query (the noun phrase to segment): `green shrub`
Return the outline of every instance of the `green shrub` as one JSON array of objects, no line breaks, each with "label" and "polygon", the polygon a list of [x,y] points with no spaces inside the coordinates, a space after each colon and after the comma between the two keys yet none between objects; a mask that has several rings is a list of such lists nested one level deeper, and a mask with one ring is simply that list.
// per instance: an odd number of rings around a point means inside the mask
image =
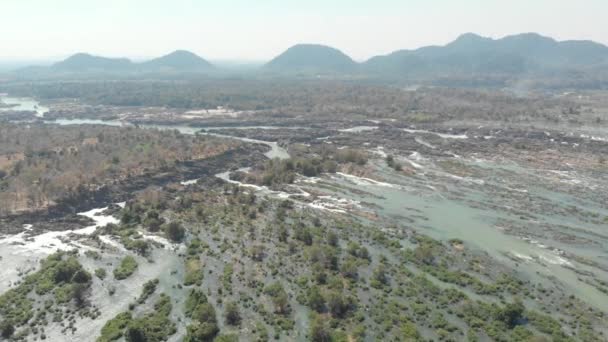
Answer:
[{"label": "green shrub", "polygon": [[159,281],[158,279],[154,279],[145,283],[142,289],[142,292],[139,297],[137,301],[140,304],[144,303],[156,290]]},{"label": "green shrub", "polygon": [[99,268],[95,270],[95,274],[99,279],[104,280],[107,275],[107,274],[106,270],[102,268]]},{"label": "green shrub", "polygon": [[234,302],[228,302],[225,306],[224,312],[226,323],[229,325],[237,325],[241,322],[241,317],[238,309],[238,305]]},{"label": "green shrub", "polygon": [[185,286],[196,285],[200,286],[204,277],[204,271],[202,265],[198,256],[196,257],[191,257],[185,260],[185,269],[184,284]]},{"label": "green shrub", "polygon": [[132,320],[132,316],[130,312],[122,312],[112,319],[106,322],[101,331],[101,336],[97,340],[97,342],[108,342],[117,340],[123,336],[124,330],[127,326]]},{"label": "green shrub", "polygon": [[163,231],[165,232],[166,237],[170,240],[174,242],[181,242],[185,236],[185,230],[179,222],[171,222],[167,224],[166,223],[163,227]]},{"label": "green shrub", "polygon": [[138,267],[138,264],[134,257],[130,256],[125,256],[122,260],[119,266],[115,268],[113,272],[115,279],[120,280],[126,279],[133,274]]}]

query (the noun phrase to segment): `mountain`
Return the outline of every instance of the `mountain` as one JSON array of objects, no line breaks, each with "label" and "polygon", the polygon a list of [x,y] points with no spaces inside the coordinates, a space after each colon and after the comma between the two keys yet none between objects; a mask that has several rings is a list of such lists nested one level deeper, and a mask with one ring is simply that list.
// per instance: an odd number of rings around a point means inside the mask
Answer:
[{"label": "mountain", "polygon": [[[589,84],[603,84],[608,72],[608,47],[594,42],[581,40],[559,41],[533,33],[513,35],[498,39],[487,38],[473,33],[468,33],[460,36],[455,40],[443,46],[428,46],[413,50],[399,50],[387,55],[374,57],[363,63],[357,63],[338,49],[323,45],[311,44],[300,44],[291,47],[261,67],[261,71],[272,74],[311,75],[325,74],[332,77],[353,76],[381,80],[427,82],[443,85],[502,85],[515,80],[544,78],[552,81],[584,81]],[[12,74],[26,78],[66,76],[76,77],[107,74],[111,77],[128,77],[158,73],[165,77],[181,77],[189,73],[220,73],[225,69],[215,67],[204,59],[189,51],[179,50],[164,56],[140,63],[135,63],[125,58],[109,58],[79,53],[49,67],[29,67],[20,69]],[[237,71],[232,69],[231,76]]]},{"label": "mountain", "polygon": [[357,70],[357,64],[348,56],[339,50],[328,46],[311,44],[300,44],[291,47],[281,54],[266,64],[264,68],[268,70],[283,72],[351,72]]},{"label": "mountain", "polygon": [[435,77],[458,74],[521,74],[533,72],[554,71],[578,69],[586,69],[608,65],[608,47],[589,41],[559,41],[533,33],[529,33],[510,36],[495,40],[470,33],[459,36],[455,41],[443,46],[433,46],[425,47],[415,50],[400,50],[385,56],[374,57],[363,64],[363,69],[369,72],[405,76]]},{"label": "mountain", "polygon": [[91,55],[84,53],[78,53],[60,62],[55,63],[50,67],[53,71],[76,72],[87,72],[110,71],[123,71],[131,69],[134,65],[129,59],[123,58],[109,58]]},{"label": "mountain", "polygon": [[183,50],[177,50],[167,55],[142,63],[139,65],[142,70],[151,71],[203,71],[213,69],[213,65],[204,59],[191,52]]},{"label": "mountain", "polygon": [[49,67],[28,67],[18,70],[22,73],[29,74],[36,74],[71,73],[75,74],[82,73],[118,73],[159,72],[198,72],[210,70],[214,68],[209,62],[193,53],[182,50],[178,50],[167,55],[144,62],[140,63],[135,63],[126,58],[109,58],[97,56],[85,53],[78,53],[69,57],[62,61],[56,63]]}]

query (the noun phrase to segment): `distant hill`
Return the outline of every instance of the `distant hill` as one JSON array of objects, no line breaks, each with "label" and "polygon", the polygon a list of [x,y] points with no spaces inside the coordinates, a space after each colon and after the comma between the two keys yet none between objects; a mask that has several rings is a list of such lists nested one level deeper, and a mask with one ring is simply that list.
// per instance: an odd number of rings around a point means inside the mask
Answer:
[{"label": "distant hill", "polygon": [[129,59],[123,58],[110,58],[95,56],[84,53],[78,53],[60,62],[56,63],[51,66],[51,70],[55,71],[72,72],[88,72],[111,71],[124,71],[133,68],[134,64]]},{"label": "distant hill", "polygon": [[291,47],[258,69],[258,65],[242,67],[216,67],[204,59],[189,51],[181,50],[145,62],[135,63],[125,58],[109,58],[79,53],[49,67],[27,67],[8,74],[12,77],[28,79],[66,77],[80,78],[85,77],[150,77],[156,74],[163,78],[180,78],[208,74],[245,77],[257,77],[254,72],[261,72],[263,77],[313,75],[321,75],[332,78],[367,79],[375,82],[427,84],[443,86],[486,86],[501,87],[540,84],[544,87],[574,87],[603,88],[608,87],[608,47],[591,41],[559,41],[533,33],[513,35],[498,39],[486,38],[470,32],[460,36],[452,42],[443,46],[428,46],[413,50],[399,50],[389,54],[374,57],[363,63],[358,63],[339,50],[329,46],[314,44],[299,44]]},{"label": "distant hill", "polygon": [[300,44],[291,47],[281,54],[263,66],[267,70],[285,72],[351,72],[356,70],[358,65],[348,56],[339,50],[328,46],[311,44]]},{"label": "distant hill", "polygon": [[476,73],[481,74],[518,74],[556,70],[590,68],[608,65],[608,47],[589,41],[565,41],[561,42],[533,33],[515,35],[496,40],[482,37],[468,32],[454,41],[444,46],[433,46],[425,47],[415,50],[400,50],[385,56],[379,56],[372,58],[363,64],[363,68],[366,72],[406,76],[422,76],[428,78],[456,74]]},{"label": "distant hill", "polygon": [[169,54],[140,64],[139,66],[141,70],[150,71],[203,71],[213,69],[213,65],[204,59],[191,52],[183,50],[178,50]]},{"label": "distant hill", "polygon": [[68,73],[73,74],[108,73],[112,74],[119,73],[135,73],[142,72],[153,73],[157,72],[161,73],[170,72],[199,72],[211,70],[214,68],[209,62],[193,53],[188,51],[178,50],[167,55],[140,63],[135,63],[126,58],[110,58],[93,55],[85,53],[78,53],[67,58],[48,67],[26,67],[18,70],[21,74],[38,75],[52,75],[56,73],[64,74]]}]

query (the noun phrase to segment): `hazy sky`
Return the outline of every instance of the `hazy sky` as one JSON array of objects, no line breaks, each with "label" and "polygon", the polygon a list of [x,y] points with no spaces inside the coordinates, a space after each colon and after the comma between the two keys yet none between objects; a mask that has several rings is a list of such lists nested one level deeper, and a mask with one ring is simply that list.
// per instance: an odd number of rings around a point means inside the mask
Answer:
[{"label": "hazy sky", "polygon": [[608,44],[608,0],[298,0],[0,0],[0,59],[37,58],[61,58],[78,51],[108,56],[146,57],[162,55],[176,49],[188,49],[208,59],[234,59],[267,60],[295,43],[321,43],[336,47],[358,60],[404,48],[415,48],[426,45],[445,44],[466,31],[496,38],[515,33],[536,32],[560,39],[589,39]]}]

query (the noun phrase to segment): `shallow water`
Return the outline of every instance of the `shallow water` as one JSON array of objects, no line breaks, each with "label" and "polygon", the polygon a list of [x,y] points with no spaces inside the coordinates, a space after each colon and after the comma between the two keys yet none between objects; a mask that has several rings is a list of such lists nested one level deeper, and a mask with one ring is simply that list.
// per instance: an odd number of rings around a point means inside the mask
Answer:
[{"label": "shallow water", "polygon": [[27,98],[11,97],[5,96],[7,97],[0,97],[0,102],[10,105],[15,105],[17,106],[4,108],[0,106],[0,111],[32,111],[36,112],[36,117],[44,117],[44,114],[48,112],[49,108],[40,105],[39,102],[31,98]]},{"label": "shallow water", "polygon": [[[555,207],[566,207],[577,200],[573,195],[557,191],[549,192],[536,185],[531,185],[527,176],[519,179],[522,174],[535,174],[534,170],[524,170],[520,167],[509,163],[494,165],[489,161],[485,161],[485,170],[476,178],[452,175],[438,168],[431,162],[422,158],[418,161],[425,172],[413,177],[399,175],[378,164],[375,177],[385,180],[381,181],[341,174],[324,176],[322,180],[351,191],[329,192],[332,196],[337,196],[362,203],[371,203],[378,215],[416,229],[436,239],[447,240],[454,238],[462,239],[468,245],[486,252],[494,258],[524,273],[530,279],[547,285],[547,277],[556,277],[565,288],[591,305],[608,312],[608,302],[605,295],[595,288],[585,283],[572,268],[593,272],[601,279],[608,280],[608,272],[579,263],[570,256],[576,255],[598,260],[608,258],[607,241],[595,241],[599,245],[589,246],[572,245],[549,239],[538,240],[506,233],[501,226],[501,221],[515,222],[527,228],[530,234],[543,233],[542,225],[533,224],[504,208],[517,204],[517,196],[529,196],[524,190]],[[604,227],[581,221],[575,216],[564,217],[553,214],[532,212],[541,222],[552,226],[560,224],[572,235],[585,235],[568,227],[579,228],[583,227],[591,231],[606,231]],[[514,198],[505,198],[495,195],[498,187],[503,192],[508,187],[515,188],[510,193]],[[497,176],[503,172],[512,173],[512,177],[507,180]],[[520,258],[518,263],[506,255]],[[328,188],[321,188],[323,192],[328,192]],[[314,182],[306,185],[314,187]]]},{"label": "shallow water", "polygon": [[378,129],[378,127],[376,126],[355,126],[355,127],[344,129],[339,130],[340,132],[353,133],[357,133],[374,130]]},{"label": "shallow water", "polygon": [[[444,240],[455,238],[463,239],[466,244],[486,252],[498,260],[524,273],[531,280],[554,286],[547,279],[554,277],[570,292],[576,295],[591,305],[608,312],[607,296],[584,282],[574,269],[592,272],[600,279],[608,280],[608,272],[578,262],[571,256],[581,256],[604,264],[608,263],[608,240],[591,234],[608,234],[605,225],[591,223],[575,215],[569,215],[565,208],[578,206],[608,217],[608,210],[604,204],[595,202],[586,192],[592,189],[606,189],[606,184],[596,184],[594,180],[578,174],[529,169],[509,161],[467,160],[456,158],[470,168],[472,175],[453,174],[430,159],[415,153],[401,159],[412,165],[419,172],[413,176],[398,174],[377,162],[375,179],[342,174],[311,180],[300,180],[296,186],[313,187],[320,181],[335,185],[348,191],[333,192],[326,187],[317,189],[329,194],[315,199],[307,205],[317,209],[342,213],[360,209],[370,202],[378,215],[419,230],[432,237]],[[0,240],[0,254],[5,271],[0,274],[0,290],[5,290],[25,270],[37,267],[38,260],[65,243],[61,238],[70,232],[50,232],[28,241],[23,234]],[[269,146],[268,158],[289,158],[288,152],[277,143],[205,132],[209,134]],[[553,239],[543,229],[543,223],[555,230],[593,240],[595,245],[567,243]],[[131,125],[120,121],[82,120],[56,120],[47,123],[63,125],[97,124],[112,126]],[[143,128],[162,129],[174,129],[184,134],[196,134],[202,128],[173,125],[142,125]],[[525,227],[529,235],[510,234],[503,230],[502,222],[511,222]],[[403,129],[414,134],[433,134],[445,139],[467,139],[466,135],[445,134],[421,130]],[[239,184],[275,196],[287,198],[292,194],[273,191],[263,187]],[[512,209],[522,210],[534,216],[534,221],[521,219]],[[429,143],[416,136],[418,143],[430,148]],[[227,172],[216,175],[230,182]],[[79,232],[71,232],[84,234],[90,231],[90,226]],[[532,203],[535,207],[523,207],[520,203]],[[96,220],[93,212],[83,214]],[[381,156],[384,152],[380,147],[375,153]],[[345,132],[362,131],[355,127]],[[308,194],[303,189],[300,195]],[[516,257],[516,261],[506,255]]]},{"label": "shallow water", "polygon": [[454,134],[450,134],[435,132],[426,130],[414,129],[410,129],[404,128],[402,130],[408,133],[413,133],[413,134],[417,133],[426,134],[430,134],[438,136],[445,139],[468,139],[468,136],[465,134],[460,134],[458,135]]},{"label": "shallow water", "polygon": [[90,235],[99,227],[105,226],[110,223],[118,223],[118,220],[111,216],[107,215],[99,215],[108,208],[99,208],[78,214],[90,218],[95,222],[91,226],[76,230],[60,231],[53,231],[33,236],[29,236],[31,227],[26,225],[23,232],[15,235],[0,238],[0,266],[3,270],[0,274],[0,292],[6,291],[11,285],[20,279],[24,270],[33,270],[37,269],[39,262],[47,256],[59,250],[70,250],[76,248],[83,250],[88,250],[93,248],[81,244],[68,238],[69,234],[86,235]]}]

